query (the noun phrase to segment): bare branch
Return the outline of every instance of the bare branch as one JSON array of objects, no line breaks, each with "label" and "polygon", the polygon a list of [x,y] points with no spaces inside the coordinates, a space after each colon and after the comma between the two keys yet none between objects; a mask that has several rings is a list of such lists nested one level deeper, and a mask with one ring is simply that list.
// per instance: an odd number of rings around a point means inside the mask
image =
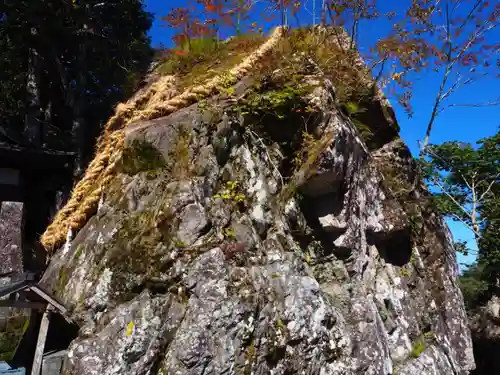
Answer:
[{"label": "bare branch", "polygon": [[471,218],[471,213],[470,213],[454,198],[451,194],[447,192],[443,185],[436,179],[434,182],[441,190],[444,194],[454,202],[456,206],[464,212],[467,216],[467,217]]},{"label": "bare branch", "polygon": [[462,82],[462,78],[464,78],[459,74],[458,73],[458,77],[453,85],[443,94],[441,98],[441,102],[445,100],[455,91],[461,86],[467,85],[468,84],[472,82],[473,80],[472,78],[468,78],[468,79]]},{"label": "bare branch", "polygon": [[451,104],[447,107],[471,107],[475,108],[484,107],[489,107],[500,106],[500,99],[496,100],[485,103],[465,103],[455,104]]},{"label": "bare branch", "polygon": [[117,61],[116,64],[122,69],[126,72],[129,73],[130,71],[130,70],[123,66]]},{"label": "bare branch", "polygon": [[459,27],[458,29],[462,29],[469,21],[474,14],[474,13],[481,4],[484,1],[482,0],[476,0],[476,2],[463,22]]},{"label": "bare branch", "polygon": [[451,12],[451,14],[455,14],[454,13],[458,7],[461,5],[459,4],[463,4],[459,1],[456,1],[453,8]]},{"label": "bare branch", "polygon": [[459,173],[465,183],[470,190],[473,191],[473,185],[474,187],[473,181],[470,185],[469,182],[467,180],[459,170]]},{"label": "bare branch", "polygon": [[[448,43],[447,62],[444,74],[441,83],[427,127],[426,134],[420,152],[421,159],[429,142],[430,136],[435,119],[440,112],[441,112],[439,108],[443,100],[451,94],[454,90],[449,90],[443,95],[449,76],[455,65],[471,47],[475,42],[487,32],[498,26],[498,20],[486,22],[475,30],[469,39],[456,56],[452,59],[452,50],[451,35],[449,26],[450,22],[449,17],[449,7],[447,1],[446,6],[446,12],[447,34],[446,39]],[[473,8],[469,14],[465,19],[459,29],[462,29],[470,20],[474,12],[481,2],[483,0],[477,0]]]},{"label": "bare branch", "polygon": [[470,230],[472,231],[477,238],[481,238],[481,234],[475,230],[474,229],[469,223],[465,222],[462,218],[455,214],[452,214],[453,217],[458,220],[463,224]]},{"label": "bare branch", "polygon": [[500,173],[498,173],[489,185],[485,192],[480,196],[479,201],[481,201],[491,189],[494,184],[496,181],[496,179],[500,177]]}]

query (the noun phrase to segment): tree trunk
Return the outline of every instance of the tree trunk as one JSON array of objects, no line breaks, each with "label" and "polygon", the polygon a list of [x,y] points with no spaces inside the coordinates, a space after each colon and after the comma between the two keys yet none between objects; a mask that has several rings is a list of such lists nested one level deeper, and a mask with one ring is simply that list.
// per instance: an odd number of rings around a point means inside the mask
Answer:
[{"label": "tree trunk", "polygon": [[73,121],[72,131],[75,150],[76,155],[75,159],[74,178],[79,179],[83,173],[85,166],[85,157],[84,153],[85,145],[85,122],[83,118],[80,114],[80,107],[76,111],[75,117]]},{"label": "tree trunk", "polygon": [[[40,92],[40,63],[38,53],[33,47],[30,51],[30,56],[26,87],[29,100],[25,117],[25,122],[24,133],[30,143],[36,147],[40,147],[42,142],[42,131],[41,127],[42,121],[41,115],[42,116]],[[36,29],[32,28],[31,34],[34,38],[38,34]]]},{"label": "tree trunk", "polygon": [[[74,116],[72,130],[73,139],[76,155],[74,171],[74,178],[79,179],[83,174],[85,167],[85,147],[86,125],[84,114],[85,116],[86,103],[85,92],[87,84],[86,59],[86,51],[85,34],[83,34],[79,42],[79,52],[76,76],[76,84],[74,97],[73,110]],[[81,29],[86,29],[87,25],[83,24]]]}]

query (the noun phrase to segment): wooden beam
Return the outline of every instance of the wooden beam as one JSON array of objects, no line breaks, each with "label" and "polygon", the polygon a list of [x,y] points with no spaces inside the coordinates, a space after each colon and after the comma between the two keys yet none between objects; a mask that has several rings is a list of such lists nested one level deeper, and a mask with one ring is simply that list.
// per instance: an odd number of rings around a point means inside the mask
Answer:
[{"label": "wooden beam", "polygon": [[57,309],[60,314],[65,315],[67,314],[67,310],[66,307],[47,292],[41,287],[38,285],[32,285],[31,287],[30,285],[30,290],[36,293],[56,309]]},{"label": "wooden beam", "polygon": [[37,309],[42,310],[46,308],[48,304],[41,302],[34,302],[15,300],[14,301],[8,300],[0,300],[0,307],[22,308],[33,309]]},{"label": "wooden beam", "polygon": [[48,305],[42,317],[35,353],[31,375],[40,375],[42,364],[45,345],[46,340],[49,327],[50,319],[52,311],[52,306]]},{"label": "wooden beam", "polygon": [[0,288],[0,298],[5,297],[13,293],[15,293],[24,289],[28,287],[30,283],[25,280],[15,282],[6,286],[2,288]]}]

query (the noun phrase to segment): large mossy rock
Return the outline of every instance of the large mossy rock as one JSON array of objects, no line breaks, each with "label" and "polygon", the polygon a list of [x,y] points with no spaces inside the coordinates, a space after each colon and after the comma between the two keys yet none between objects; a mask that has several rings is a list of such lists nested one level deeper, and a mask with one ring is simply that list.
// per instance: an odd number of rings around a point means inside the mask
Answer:
[{"label": "large mossy rock", "polygon": [[[297,104],[256,117],[246,108],[222,96],[180,110],[169,116],[135,124],[127,129],[126,148],[120,171],[108,188],[99,210],[75,238],[53,256],[42,282],[72,309],[72,316],[81,326],[80,335],[71,345],[66,366],[67,374],[155,374],[162,375],[277,374],[466,375],[475,366],[462,296],[457,284],[457,266],[448,229],[431,206],[404,193],[415,168],[410,155],[389,122],[376,115],[374,128],[384,137],[367,147],[360,132],[339,108],[330,85],[316,78],[316,87],[307,98],[308,129],[304,129],[303,105],[288,91],[270,98],[281,105],[288,96]],[[252,84],[244,80],[233,89],[237,96],[243,95]],[[290,116],[281,116],[283,109],[290,108]]]}]

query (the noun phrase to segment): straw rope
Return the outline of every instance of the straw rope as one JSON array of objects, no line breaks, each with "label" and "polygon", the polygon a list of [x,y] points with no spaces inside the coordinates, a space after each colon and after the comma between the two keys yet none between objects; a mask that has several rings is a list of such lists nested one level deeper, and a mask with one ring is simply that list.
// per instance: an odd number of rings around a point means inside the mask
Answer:
[{"label": "straw rope", "polygon": [[108,185],[114,177],[116,167],[120,161],[125,139],[123,129],[130,124],[142,120],[149,120],[168,115],[192,104],[199,100],[209,97],[217,93],[221,85],[233,84],[246,75],[257,66],[258,61],[276,47],[284,33],[284,28],[277,27],[267,41],[224,75],[214,77],[204,84],[189,88],[177,96],[175,86],[176,79],[172,76],[162,77],[147,89],[139,93],[126,103],[119,104],[116,108],[115,113],[107,122],[104,133],[99,139],[95,157],[89,165],[83,177],[74,188],[70,198],[65,206],[57,214],[41,238],[41,242],[46,250],[54,250],[64,243],[68,229],[77,230],[82,228],[96,211],[98,203]]}]

